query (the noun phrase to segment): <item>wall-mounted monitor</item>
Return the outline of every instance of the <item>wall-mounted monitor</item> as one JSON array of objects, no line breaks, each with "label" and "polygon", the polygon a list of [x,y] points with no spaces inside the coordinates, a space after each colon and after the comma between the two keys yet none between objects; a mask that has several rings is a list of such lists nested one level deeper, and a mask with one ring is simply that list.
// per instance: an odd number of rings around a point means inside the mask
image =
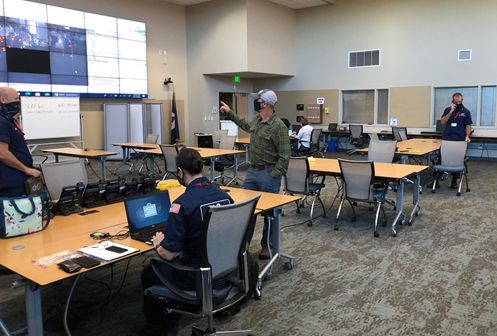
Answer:
[{"label": "wall-mounted monitor", "polygon": [[146,29],[145,23],[89,13],[21,0],[0,0],[0,85],[10,85],[26,96],[69,96],[123,98],[146,98],[147,94]]}]

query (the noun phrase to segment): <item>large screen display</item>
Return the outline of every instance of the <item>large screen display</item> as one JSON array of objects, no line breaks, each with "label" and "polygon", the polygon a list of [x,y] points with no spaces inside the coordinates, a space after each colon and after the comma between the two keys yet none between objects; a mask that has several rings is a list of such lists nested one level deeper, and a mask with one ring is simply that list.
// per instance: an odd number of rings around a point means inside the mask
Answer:
[{"label": "large screen display", "polygon": [[123,98],[147,98],[146,28],[144,23],[78,11],[21,0],[0,0],[0,85],[10,85],[26,96],[69,96]]}]

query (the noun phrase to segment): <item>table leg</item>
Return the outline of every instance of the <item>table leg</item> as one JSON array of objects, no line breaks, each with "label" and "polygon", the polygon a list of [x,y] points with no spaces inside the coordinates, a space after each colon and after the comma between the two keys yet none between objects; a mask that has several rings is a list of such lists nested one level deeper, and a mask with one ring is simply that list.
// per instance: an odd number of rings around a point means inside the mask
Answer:
[{"label": "table leg", "polygon": [[[395,227],[400,218],[405,216],[403,213],[403,205],[404,187],[405,183],[403,179],[401,179],[403,178],[399,179],[399,184],[397,190],[396,200],[396,204],[397,214],[392,224],[392,235],[395,237],[397,234]],[[404,222],[404,218],[402,218],[401,223],[402,225]]]},{"label": "table leg", "polygon": [[415,217],[421,213],[421,210],[419,202],[419,198],[421,182],[421,178],[420,173],[416,173],[416,177],[414,186],[413,187],[413,204],[414,206],[412,211],[410,215],[410,218],[408,222],[408,225],[412,225],[413,222]]},{"label": "table leg", "polygon": [[101,164],[102,180],[105,181],[106,181],[105,163],[105,157],[101,157],[100,160],[101,158]]},{"label": "table leg", "polygon": [[30,283],[25,286],[25,299],[26,315],[28,328],[28,332],[29,336],[42,336],[43,334],[42,306],[41,301],[41,291],[40,287],[33,283]]},{"label": "table leg", "polygon": [[55,162],[58,163],[59,161],[59,155],[56,153],[54,153],[55,158]]},{"label": "table leg", "polygon": [[214,166],[215,162],[215,158],[213,157],[211,157],[210,160],[210,181],[213,182],[214,182],[214,181],[215,175],[214,177],[215,171]]},{"label": "table leg", "polygon": [[280,222],[281,206],[272,210],[271,213],[265,215],[268,219],[268,238],[271,242],[271,244],[267,243],[268,247],[271,246],[273,247],[269,249],[270,261],[264,266],[263,270],[259,273],[258,278],[256,290],[258,296],[260,296],[262,288],[262,282],[266,277],[270,277],[272,273],[272,268],[274,263],[279,257],[283,257],[288,260],[285,266],[288,270],[293,269],[294,261],[294,257],[290,255],[280,252],[280,241],[281,237],[280,230]]}]

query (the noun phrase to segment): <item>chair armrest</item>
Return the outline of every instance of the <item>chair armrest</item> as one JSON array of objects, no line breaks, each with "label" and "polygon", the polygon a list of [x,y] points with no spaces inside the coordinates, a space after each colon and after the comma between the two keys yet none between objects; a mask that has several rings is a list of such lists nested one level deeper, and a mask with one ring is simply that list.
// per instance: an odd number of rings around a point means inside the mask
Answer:
[{"label": "chair armrest", "polygon": [[155,258],[151,260],[151,266],[154,272],[163,285],[173,292],[176,295],[184,302],[188,304],[195,305],[200,304],[199,294],[197,290],[197,296],[193,296],[187,293],[179,288],[169,279],[164,276],[159,267],[161,263],[167,264],[176,269],[184,271],[191,272],[199,273],[200,269],[182,265],[177,262],[171,261],[173,262],[157,259]]}]

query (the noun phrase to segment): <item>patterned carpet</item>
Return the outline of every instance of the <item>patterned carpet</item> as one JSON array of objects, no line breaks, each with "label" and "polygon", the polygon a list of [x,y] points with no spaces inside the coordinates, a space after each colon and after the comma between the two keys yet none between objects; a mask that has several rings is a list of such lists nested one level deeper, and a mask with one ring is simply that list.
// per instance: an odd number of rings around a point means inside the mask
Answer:
[{"label": "patterned carpet", "polygon": [[[497,212],[497,171],[495,162],[469,161],[471,192],[456,198],[455,191],[448,188],[450,181],[445,181],[435,195],[426,190],[421,196],[422,215],[410,226],[399,226],[397,238],[392,237],[388,227],[379,226],[380,238],[373,238],[374,213],[363,207],[358,211],[358,222],[350,222],[350,212],[346,204],[340,223],[340,231],[332,230],[338,204],[329,209],[328,217],[315,220],[312,227],[307,226],[308,207],[299,215],[295,213],[295,205],[286,206],[282,220],[282,250],[296,257],[294,270],[284,271],[283,261],[276,263],[272,277],[265,282],[261,300],[250,300],[237,315],[214,320],[218,330],[249,328],[259,335],[497,335],[497,237],[495,219]],[[117,296],[106,305],[108,290],[100,281],[112,287],[112,296],[118,289],[126,269],[126,262],[90,273],[77,287],[69,318],[69,325],[73,335],[144,335],[142,328],[146,321],[141,312],[141,293],[139,277],[148,256],[140,256],[132,259],[123,287]],[[72,282],[66,282],[43,289],[43,301],[46,335],[64,335],[61,319],[64,304]],[[9,289],[14,276],[3,276],[0,282],[0,316],[13,330],[24,325],[24,289]],[[333,178],[328,178],[324,194],[324,201],[328,209],[336,190],[336,184]],[[179,335],[190,335],[191,324],[205,325],[205,321],[183,319]],[[257,253],[261,224],[249,250]],[[405,206],[410,212],[410,186]],[[393,211],[388,209],[389,220],[393,220]],[[112,271],[114,283],[108,284]]]}]

